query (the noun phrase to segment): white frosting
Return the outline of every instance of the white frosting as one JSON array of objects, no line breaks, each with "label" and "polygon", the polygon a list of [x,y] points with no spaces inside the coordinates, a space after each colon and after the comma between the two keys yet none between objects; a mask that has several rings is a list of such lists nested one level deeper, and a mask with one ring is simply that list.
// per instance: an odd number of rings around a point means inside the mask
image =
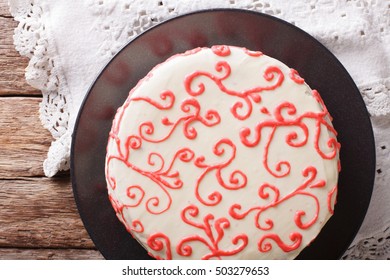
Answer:
[{"label": "white frosting", "polygon": [[[314,239],[330,216],[336,199],[338,174],[338,145],[329,146],[328,141],[336,137],[332,129],[329,114],[323,117],[328,127],[322,122],[316,130],[317,118],[303,117],[299,125],[270,125],[262,128],[258,144],[248,148],[240,136],[245,128],[249,128],[251,133],[245,138],[250,142],[254,142],[256,126],[260,123],[277,121],[275,110],[280,104],[288,102],[297,108],[295,113],[285,108],[280,112],[285,120],[293,120],[309,112],[317,116],[326,110],[307,84],[302,82],[297,74],[298,84],[291,76],[292,70],[281,62],[265,55],[250,56],[245,49],[234,47],[201,48],[175,56],[154,68],[131,92],[126,102],[119,110],[114,121],[107,148],[106,169],[109,196],[119,218],[136,239],[154,256],[159,258],[188,259],[214,258],[231,259],[293,259]],[[259,90],[253,94],[262,97],[258,103],[251,97],[249,105],[240,97],[223,92],[211,78],[201,74],[193,79],[189,89],[185,87],[185,79],[196,72],[209,73],[218,78],[224,76],[227,68],[217,69],[216,64],[222,61],[227,62],[232,73],[221,82],[226,89],[242,93],[249,88],[274,86],[281,75],[271,69],[279,68],[284,76],[283,82],[273,90]],[[214,125],[207,126],[199,120],[194,120],[188,124],[190,136],[184,134],[186,122],[195,111],[194,106],[187,112],[181,107],[184,100],[196,100],[200,106],[200,116]],[[264,188],[264,193],[269,193],[260,198],[259,189],[264,183],[278,188],[280,203],[263,211],[258,221],[256,217],[262,207],[270,206],[276,193],[270,188]],[[302,174],[308,167],[317,169],[317,174],[313,181],[289,199],[285,198],[302,186],[313,173]],[[223,186],[217,176],[219,172],[216,166],[232,158],[234,146],[236,150],[235,156],[227,166],[220,168],[221,179],[226,185],[241,187],[233,190]],[[307,142],[300,147],[293,147],[285,138],[294,131],[298,137],[290,141],[296,144],[305,140],[304,128],[308,130]],[[170,109],[159,109],[145,98],[161,105],[170,105],[170,96],[161,94],[169,90],[176,97]],[[300,228],[296,221],[297,211],[304,211],[301,221],[304,225],[314,219],[313,223],[307,228]],[[187,222],[182,219],[181,212],[190,205],[199,209],[198,214],[186,212]],[[184,148],[189,160],[176,159],[169,169],[176,152]],[[205,205],[213,202],[208,196],[217,191],[222,198],[215,206]],[[336,152],[334,157],[326,160],[316,148],[316,131],[319,131],[319,150],[326,155]],[[253,208],[245,217],[239,218],[231,212],[234,204],[241,205],[234,212],[241,214]],[[276,243],[277,236],[287,247],[294,244],[298,247],[287,251]],[[212,149],[222,139],[229,139],[216,148],[225,149],[222,155]],[[210,233],[203,227],[206,223],[205,217],[211,213],[215,219],[209,219]],[[244,102],[235,115],[230,108],[239,101]],[[148,134],[144,123],[153,123],[154,132]],[[206,118],[208,109],[218,112],[220,123],[215,115]],[[125,150],[127,141],[134,144],[127,157]],[[281,170],[276,170],[279,161],[288,162],[291,168],[289,172],[286,164],[281,164]],[[200,83],[204,85],[204,92],[200,94],[190,93],[198,91]],[[250,105],[253,111],[247,118],[237,119],[248,112]],[[225,56],[217,55],[214,51],[227,51],[231,53]],[[167,140],[154,143],[146,139],[162,139],[168,135]],[[230,252],[236,248],[238,252],[226,256],[217,252]],[[274,74],[273,78],[263,76],[268,70]],[[203,165],[196,163],[198,158],[204,156]],[[232,173],[237,181],[228,181]],[[264,154],[269,143],[267,161]],[[266,220],[272,220],[273,226],[267,225]],[[182,186],[174,184],[175,180],[182,182]],[[138,222],[142,223],[143,231],[137,232],[141,228]],[[316,198],[319,206],[317,218]],[[191,254],[184,256],[190,247]],[[174,130],[174,123],[181,118]],[[311,187],[319,182],[320,187]],[[154,243],[148,240],[155,236]],[[196,131],[196,138],[191,132]],[[268,141],[273,133],[272,141]]]}]

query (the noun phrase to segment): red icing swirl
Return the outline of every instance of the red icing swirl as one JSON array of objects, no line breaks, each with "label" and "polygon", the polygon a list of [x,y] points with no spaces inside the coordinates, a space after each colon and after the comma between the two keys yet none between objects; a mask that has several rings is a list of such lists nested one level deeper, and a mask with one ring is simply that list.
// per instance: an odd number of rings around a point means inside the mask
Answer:
[{"label": "red icing swirl", "polygon": [[165,91],[160,94],[160,96],[161,100],[166,101],[164,100],[168,100],[168,102],[167,104],[163,104],[159,103],[148,97],[131,97],[131,100],[134,101],[144,101],[152,105],[158,109],[163,110],[171,109],[173,107],[175,100],[175,95],[170,91]]},{"label": "red icing swirl", "polygon": [[[252,133],[251,129],[246,127],[242,128],[240,132],[240,138],[242,143],[248,147],[256,147],[260,142],[262,135],[262,130],[267,127],[272,129],[268,137],[264,151],[263,164],[269,173],[278,178],[285,177],[290,173],[291,165],[288,161],[279,161],[276,165],[275,170],[270,169],[268,161],[269,157],[269,149],[276,131],[279,127],[294,127],[299,128],[302,132],[304,137],[301,141],[297,141],[298,135],[297,133],[293,131],[286,136],[286,143],[292,147],[301,147],[307,144],[309,136],[309,130],[304,121],[306,119],[311,119],[315,120],[315,128],[314,147],[320,156],[325,159],[334,159],[340,147],[340,146],[336,139],[331,136],[328,140],[327,145],[331,150],[328,154],[324,153],[320,147],[319,142],[322,127],[324,127],[335,135],[337,134],[333,127],[328,122],[326,119],[329,114],[324,106],[324,111],[318,113],[310,112],[304,113],[300,116],[296,116],[296,107],[292,103],[284,102],[277,106],[274,112],[274,119],[266,121],[259,122],[254,131],[254,137],[249,139]],[[293,117],[286,119],[281,113],[286,110],[287,115]]]},{"label": "red icing swirl", "polygon": [[224,238],[226,229],[230,228],[230,221],[226,218],[215,219],[212,214],[207,214],[203,219],[203,223],[196,222],[191,218],[196,218],[199,214],[199,209],[194,205],[188,205],[181,213],[182,220],[187,224],[202,230],[205,233],[206,237],[199,235],[191,235],[181,240],[177,245],[176,250],[178,254],[187,257],[192,255],[193,247],[187,243],[201,244],[207,247],[210,251],[210,253],[203,256],[203,260],[214,258],[219,259],[223,256],[229,256],[234,255],[242,251],[248,245],[248,237],[244,234],[240,234],[232,238],[231,243],[236,246],[234,249],[226,250],[219,248],[219,244]]},{"label": "red icing swirl", "polygon": [[[255,211],[256,213],[254,220],[256,227],[263,230],[269,230],[273,228],[275,221],[268,219],[264,220],[266,225],[260,225],[261,215],[269,209],[277,207],[286,201],[299,196],[304,196],[313,200],[315,207],[315,213],[312,219],[306,223],[302,223],[302,218],[307,214],[302,210],[297,211],[294,217],[294,221],[297,226],[302,229],[308,229],[317,221],[319,214],[319,203],[318,198],[309,191],[311,189],[324,187],[326,183],[324,180],[319,180],[315,182],[317,175],[317,168],[310,166],[302,171],[302,175],[307,178],[304,183],[296,187],[294,191],[282,197],[277,186],[271,184],[265,183],[258,188],[258,195],[260,199],[260,204],[263,204],[264,200],[269,201],[268,204],[252,207],[241,213],[237,211],[242,211],[242,206],[239,204],[233,204],[229,211],[230,216],[235,219],[242,219],[249,215],[251,212]],[[273,197],[271,199],[270,197],[272,193]]]},{"label": "red icing swirl", "polygon": [[203,198],[200,194],[200,187],[203,180],[208,173],[212,171],[216,170],[216,177],[220,185],[226,189],[232,190],[236,190],[245,187],[247,183],[247,177],[243,172],[239,170],[235,170],[230,174],[229,181],[230,184],[226,183],[221,173],[223,169],[231,164],[235,158],[236,154],[236,147],[231,140],[227,139],[222,139],[216,143],[213,148],[213,153],[217,156],[222,156],[226,153],[226,148],[230,147],[232,152],[230,157],[224,162],[214,165],[205,163],[205,159],[202,155],[195,160],[195,166],[204,170],[201,175],[197,180],[195,188],[195,195],[198,201],[208,206],[212,206],[217,204],[222,200],[222,196],[218,191],[213,192],[208,195],[208,201]]},{"label": "red icing swirl", "polygon": [[[159,139],[153,139],[148,136],[154,135],[155,129],[154,124],[150,121],[142,123],[139,127],[139,132],[140,138],[148,142],[157,143],[163,142],[167,140],[181,123],[183,123],[183,134],[189,139],[195,139],[197,135],[196,129],[191,125],[197,121],[208,127],[214,126],[220,123],[220,117],[217,111],[211,110],[207,110],[204,117],[200,115],[201,108],[199,103],[195,98],[190,98],[183,101],[180,108],[186,114],[174,122],[171,122],[167,117],[163,117],[161,122],[164,126],[171,127],[167,134],[163,137]],[[138,101],[139,99],[135,100]]]},{"label": "red icing swirl", "polygon": [[229,56],[231,53],[230,47],[225,45],[219,45],[217,46],[212,46],[211,49],[212,50],[214,54],[224,57],[225,56]]},{"label": "red icing swirl", "polygon": [[297,232],[292,232],[294,233],[291,233],[289,238],[293,243],[289,245],[289,244],[283,242],[281,238],[276,234],[267,234],[262,237],[259,241],[258,243],[258,247],[259,251],[264,252],[268,252],[272,249],[272,245],[270,242],[266,242],[267,239],[270,239],[274,241],[284,252],[289,252],[297,249],[300,245],[302,241],[302,236],[301,234]]},{"label": "red icing swirl", "polygon": [[[185,82],[184,82],[187,93],[193,96],[198,96],[204,93],[205,89],[204,83],[199,83],[197,86],[197,90],[193,90],[192,87],[193,81],[197,78],[204,76],[212,80],[219,88],[222,92],[232,96],[235,96],[241,99],[232,105],[231,110],[233,116],[240,120],[246,120],[252,113],[252,108],[253,106],[251,100],[258,104],[261,100],[260,93],[264,91],[271,91],[281,86],[284,79],[284,74],[277,66],[270,66],[264,71],[263,77],[266,81],[271,82],[275,80],[274,84],[267,86],[260,86],[241,91],[237,91],[227,88],[222,82],[231,75],[231,66],[225,61],[221,61],[216,64],[215,68],[217,72],[222,73],[221,78],[211,73],[203,71],[196,71],[186,77]],[[245,105],[247,109],[243,114],[238,111],[244,107]]]},{"label": "red icing swirl", "polygon": [[151,235],[150,235],[148,239],[147,240],[147,244],[152,250],[160,252],[165,250],[165,253],[166,257],[164,258],[160,258],[162,257],[151,255],[157,259],[163,259],[170,260],[172,259],[171,246],[169,237],[162,233],[156,233]]},{"label": "red icing swirl", "polygon": [[290,73],[289,75],[290,77],[295,83],[300,84],[304,84],[304,82],[305,82],[303,78],[301,78],[297,70],[293,69],[290,69]]}]

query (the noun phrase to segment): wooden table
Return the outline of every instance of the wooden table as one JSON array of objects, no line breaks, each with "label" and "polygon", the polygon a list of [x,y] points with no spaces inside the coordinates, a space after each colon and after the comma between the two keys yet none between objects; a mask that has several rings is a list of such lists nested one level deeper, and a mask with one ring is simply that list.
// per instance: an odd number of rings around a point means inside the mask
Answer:
[{"label": "wooden table", "polygon": [[28,59],[20,56],[13,46],[13,32],[18,23],[14,21],[8,10],[7,0],[0,0],[0,145],[1,149],[0,154],[0,259],[103,259],[102,255],[97,251],[83,225],[77,210],[73,196],[69,173],[64,173],[53,178],[46,178],[43,173],[42,163],[45,158],[52,139],[50,133],[41,126],[38,111],[42,97],[41,93],[27,84],[24,77],[25,68],[28,63]]}]

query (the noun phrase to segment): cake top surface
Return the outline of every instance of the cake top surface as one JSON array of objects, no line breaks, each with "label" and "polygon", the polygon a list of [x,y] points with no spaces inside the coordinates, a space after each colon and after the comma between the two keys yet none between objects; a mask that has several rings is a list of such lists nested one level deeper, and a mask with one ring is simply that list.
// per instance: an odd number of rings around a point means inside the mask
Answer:
[{"label": "cake top surface", "polygon": [[118,109],[109,137],[106,160],[106,175],[109,198],[119,218],[126,228],[154,258],[163,259],[291,259],[296,257],[318,234],[331,215],[336,201],[338,173],[340,169],[338,155],[340,147],[328,112],[318,92],[310,88],[294,69],[260,52],[232,46],[214,46],[210,48],[198,48],[174,56],[154,68],[131,91],[124,105]]}]

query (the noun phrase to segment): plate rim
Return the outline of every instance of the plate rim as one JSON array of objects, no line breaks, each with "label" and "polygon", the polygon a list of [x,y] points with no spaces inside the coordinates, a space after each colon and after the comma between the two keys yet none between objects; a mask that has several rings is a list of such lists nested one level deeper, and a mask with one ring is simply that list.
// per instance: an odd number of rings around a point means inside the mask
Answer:
[{"label": "plate rim", "polygon": [[77,135],[81,118],[87,102],[95,85],[108,67],[129,45],[143,37],[147,33],[167,23],[186,17],[198,14],[220,12],[247,13],[253,14],[260,17],[264,17],[276,22],[287,26],[301,33],[305,36],[312,40],[324,51],[333,58],[335,64],[345,73],[349,83],[354,89],[358,96],[359,101],[364,109],[364,114],[368,121],[371,144],[371,152],[373,157],[373,161],[370,172],[371,181],[369,194],[367,200],[370,202],[365,206],[364,213],[359,219],[359,226],[354,233],[353,237],[349,243],[345,245],[338,259],[342,257],[352,243],[359,231],[367,214],[370,205],[375,183],[376,152],[375,137],[369,112],[362,96],[357,86],[352,77],[340,60],[322,43],[308,32],[285,20],[275,16],[258,11],[251,10],[240,8],[212,8],[208,9],[201,9],[177,15],[164,20],[146,29],[129,40],[119,48],[119,49],[101,69],[91,82],[81,103],[75,120],[71,137],[70,158],[70,173],[73,195],[76,205],[78,213],[85,229],[99,252],[107,259],[104,253],[96,245],[95,237],[89,232],[86,221],[82,216],[80,209],[80,201],[77,188],[75,169],[75,148]]}]

